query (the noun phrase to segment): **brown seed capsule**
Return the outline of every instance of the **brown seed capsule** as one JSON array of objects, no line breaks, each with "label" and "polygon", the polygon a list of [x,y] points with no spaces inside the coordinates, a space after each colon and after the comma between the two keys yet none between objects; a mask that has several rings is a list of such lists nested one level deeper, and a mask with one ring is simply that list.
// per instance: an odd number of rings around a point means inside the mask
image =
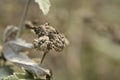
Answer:
[{"label": "brown seed capsule", "polygon": [[37,36],[38,34],[38,38],[34,40],[34,44],[35,48],[39,49],[41,51],[46,52],[44,53],[51,51],[49,50],[54,50],[58,52],[62,51],[67,44],[68,41],[63,34],[59,33],[56,29],[49,25],[50,24],[45,23],[44,25],[36,25],[38,26],[34,25],[36,26],[30,25],[28,26],[31,26],[30,29],[33,29],[36,34]]}]

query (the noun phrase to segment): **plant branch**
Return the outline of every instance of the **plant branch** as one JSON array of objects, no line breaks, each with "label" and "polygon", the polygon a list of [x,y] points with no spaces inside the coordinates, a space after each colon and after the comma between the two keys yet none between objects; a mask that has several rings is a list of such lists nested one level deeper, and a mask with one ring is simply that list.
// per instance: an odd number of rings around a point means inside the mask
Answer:
[{"label": "plant branch", "polygon": [[21,19],[19,26],[20,27],[18,33],[17,32],[17,37],[19,37],[22,32],[24,26],[23,25],[24,22],[26,18],[29,7],[31,0],[27,0],[23,13]]}]

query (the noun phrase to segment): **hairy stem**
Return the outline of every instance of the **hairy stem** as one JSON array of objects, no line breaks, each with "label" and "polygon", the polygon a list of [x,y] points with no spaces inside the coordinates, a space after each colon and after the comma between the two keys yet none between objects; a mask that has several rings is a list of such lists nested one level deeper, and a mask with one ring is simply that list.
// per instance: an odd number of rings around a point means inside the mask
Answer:
[{"label": "hairy stem", "polygon": [[19,37],[22,32],[24,26],[23,25],[24,22],[26,18],[29,7],[31,0],[27,0],[23,13],[21,19],[19,26],[20,27],[18,33],[17,32],[17,37]]}]

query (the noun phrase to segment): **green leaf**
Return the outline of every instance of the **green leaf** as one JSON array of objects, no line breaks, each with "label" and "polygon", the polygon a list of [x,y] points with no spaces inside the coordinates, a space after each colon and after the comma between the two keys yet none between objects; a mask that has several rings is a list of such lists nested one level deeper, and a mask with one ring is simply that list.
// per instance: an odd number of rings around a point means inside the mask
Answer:
[{"label": "green leaf", "polygon": [[10,76],[4,78],[3,80],[19,80],[19,78],[18,77],[14,75],[10,75]]},{"label": "green leaf", "polygon": [[35,79],[34,77],[27,73],[14,73],[14,74],[7,77],[3,77],[5,78],[2,80],[45,80],[43,79],[37,78]]},{"label": "green leaf", "polygon": [[50,6],[50,1],[48,0],[35,0],[35,2],[39,4],[39,8],[41,9],[45,16],[49,11],[49,9],[51,5]]},{"label": "green leaf", "polygon": [[9,76],[7,75],[12,75],[13,74],[13,70],[10,69],[10,66],[2,66],[4,67],[0,67],[0,80],[4,77]]}]

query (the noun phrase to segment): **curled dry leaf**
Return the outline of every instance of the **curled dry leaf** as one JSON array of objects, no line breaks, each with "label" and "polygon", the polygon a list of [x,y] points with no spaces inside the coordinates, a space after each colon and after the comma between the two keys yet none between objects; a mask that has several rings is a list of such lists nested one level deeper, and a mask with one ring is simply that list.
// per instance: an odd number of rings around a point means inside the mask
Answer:
[{"label": "curled dry leaf", "polygon": [[[5,58],[9,61],[14,63],[21,67],[22,67],[26,70],[33,74],[37,75],[38,76],[42,76],[47,75],[51,76],[51,74],[49,70],[47,69],[45,69],[41,67],[36,63],[33,61],[27,56],[23,54],[20,53],[22,53],[28,49],[30,49],[34,46],[30,43],[28,43],[21,39],[17,38],[16,37],[17,32],[16,30],[18,29],[12,30],[17,27],[13,26],[8,26],[5,31],[5,34],[6,34],[10,35],[8,36],[5,35],[5,40],[6,39],[3,46],[3,54]],[[12,38],[8,38],[10,37],[12,36]],[[6,33],[9,32],[11,33]]]},{"label": "curled dry leaf", "polygon": [[16,37],[16,33],[17,35],[18,28],[12,25],[8,25],[5,30],[3,36],[3,42],[8,42],[6,41],[14,40]]}]

